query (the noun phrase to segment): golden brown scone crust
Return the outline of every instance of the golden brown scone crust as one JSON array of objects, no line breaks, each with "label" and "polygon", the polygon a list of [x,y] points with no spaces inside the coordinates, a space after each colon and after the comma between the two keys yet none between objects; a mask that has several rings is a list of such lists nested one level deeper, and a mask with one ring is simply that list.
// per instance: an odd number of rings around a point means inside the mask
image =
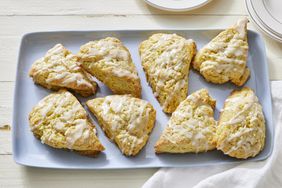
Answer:
[{"label": "golden brown scone crust", "polygon": [[60,91],[49,95],[41,100],[32,110],[29,115],[29,120],[31,131],[33,132],[34,136],[41,140],[41,142],[55,148],[64,149],[68,149],[76,151],[81,154],[89,156],[94,156],[104,150],[104,148],[98,139],[96,135],[96,131],[95,127],[88,119],[86,112],[77,99],[69,92],[65,90],[60,90]]},{"label": "golden brown scone crust", "polygon": [[142,63],[143,68],[146,74],[147,80],[151,86],[155,96],[159,102],[162,107],[164,112],[168,113],[172,113],[176,109],[180,102],[184,100],[187,96],[188,92],[188,78],[190,63],[192,59],[196,52],[196,46],[193,40],[187,40],[184,38],[175,34],[169,34],[159,33],[153,35],[146,40],[141,43],[139,47],[139,53],[141,57]]},{"label": "golden brown scone crust", "polygon": [[186,153],[191,152],[195,153],[202,152],[215,149],[215,143],[213,142],[216,130],[216,122],[214,119],[214,110],[216,101],[210,97],[206,89],[202,89],[195,92],[188,96],[185,100],[180,103],[175,112],[172,113],[172,116],[168,123],[168,124],[155,146],[155,153]]},{"label": "golden brown scone crust", "polygon": [[100,125],[106,134],[108,138],[115,142],[124,155],[130,156],[134,156],[138,154],[140,150],[144,147],[147,142],[150,133],[153,129],[156,117],[156,112],[151,104],[146,101],[126,95],[113,95],[102,98],[97,98],[87,101],[87,105],[91,112],[95,115],[98,120]]},{"label": "golden brown scone crust", "polygon": [[248,51],[247,30],[247,24],[248,22],[247,17],[239,20],[235,25],[223,31],[219,34],[210,42],[201,49],[196,55],[192,63],[194,69],[200,72],[201,75],[208,81],[217,84],[222,84],[230,81],[236,85],[239,86],[243,85],[248,79],[250,74],[250,69],[246,66],[247,62]]},{"label": "golden brown scone crust", "polygon": [[83,70],[77,63],[77,57],[74,55],[61,44],[57,44],[45,54],[45,56],[41,58],[34,62],[30,70],[29,75],[33,78],[34,82],[46,88],[54,90],[58,90],[64,88],[72,90],[84,96],[89,96],[95,94],[97,86],[96,82],[93,79],[91,75]]},{"label": "golden brown scone crust", "polygon": [[234,90],[225,102],[224,107],[221,113],[220,112],[220,117],[216,135],[217,149],[223,151],[227,155],[241,159],[245,159],[249,157],[253,157],[257,155],[264,147],[265,141],[265,121],[262,109],[262,107],[259,103],[258,99],[252,89],[245,87],[240,90]]},{"label": "golden brown scone crust", "polygon": [[91,41],[81,46],[80,50],[78,54],[80,61],[82,67],[106,85],[116,94],[130,94],[133,96],[140,98],[141,96],[141,86],[137,71],[130,54],[128,50],[122,43],[119,39],[111,37],[107,37],[107,38],[95,41]]}]

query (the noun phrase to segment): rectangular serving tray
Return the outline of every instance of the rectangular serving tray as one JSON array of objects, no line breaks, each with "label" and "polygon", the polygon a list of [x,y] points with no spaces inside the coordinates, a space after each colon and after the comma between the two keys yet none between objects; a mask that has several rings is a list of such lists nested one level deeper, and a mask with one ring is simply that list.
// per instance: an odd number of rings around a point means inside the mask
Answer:
[{"label": "rectangular serving tray", "polygon": [[[266,159],[271,153],[273,146],[273,140],[272,107],[268,71],[265,52],[265,47],[262,38],[256,33],[252,31],[248,31],[249,52],[248,59],[248,66],[251,71],[251,77],[245,85],[251,87],[256,93],[262,105],[266,120],[266,142],[264,150],[256,157],[245,160],[239,160],[226,156],[220,151],[216,150],[204,153],[194,154],[162,154],[156,155],[154,152],[154,145],[165,127],[170,116],[163,113],[149,86],[148,85],[143,71],[138,53],[138,47],[140,43],[154,33],[162,32],[169,33],[176,33],[186,38],[191,38],[196,41],[198,50],[220,32],[220,30],[124,30],[122,31],[63,31],[30,33],[23,36],[20,48],[18,62],[14,97],[13,128],[13,153],[14,159],[17,163],[28,166],[48,168],[81,169],[113,169],[136,168],[169,167],[182,167],[212,165],[249,161],[257,161]],[[53,92],[33,83],[32,79],[28,77],[28,72],[33,62],[44,55],[48,49],[52,48],[56,43],[61,43],[74,53],[78,52],[81,45],[89,41],[103,38],[109,36],[113,36],[119,38],[129,50],[136,66],[142,83],[142,98],[148,101],[153,105],[157,112],[157,120],[148,142],[141,152],[136,157],[127,157],[121,154],[121,153],[114,143],[110,142],[101,129],[95,117],[90,112],[89,115],[96,125],[98,132],[98,136],[106,150],[94,158],[85,157],[71,151],[55,149],[43,144],[37,139],[33,135],[29,128],[28,115],[34,105],[35,105],[44,97]],[[212,84],[207,82],[196,72],[191,69],[189,77],[189,94],[201,88],[207,88],[212,96],[217,102],[215,116],[217,118],[225,100],[232,90],[238,88],[230,83],[219,85]],[[96,95],[87,98],[77,97],[84,106],[87,99],[104,96],[112,94],[110,90],[102,83],[98,82],[100,89]]]}]

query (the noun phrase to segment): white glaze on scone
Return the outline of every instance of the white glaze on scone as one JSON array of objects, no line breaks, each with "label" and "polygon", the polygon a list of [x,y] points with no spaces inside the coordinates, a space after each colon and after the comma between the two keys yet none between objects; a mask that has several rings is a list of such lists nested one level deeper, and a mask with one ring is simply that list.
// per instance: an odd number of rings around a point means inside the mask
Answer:
[{"label": "white glaze on scone", "polygon": [[112,141],[116,142],[122,152],[126,155],[135,155],[143,148],[147,141],[150,133],[154,125],[156,113],[151,104],[146,101],[126,95],[114,95],[103,98],[99,98],[88,101],[87,105],[97,118],[100,124],[107,135]]},{"label": "white glaze on scone", "polygon": [[57,89],[64,88],[71,89],[85,96],[87,96],[95,93],[97,85],[93,80],[91,76],[79,67],[77,63],[77,57],[74,55],[61,44],[58,44],[46,52],[45,56],[37,60],[32,66],[29,74],[35,82],[41,85],[50,89]]},{"label": "white glaze on scone", "polygon": [[246,65],[247,63],[248,50],[247,31],[247,24],[248,22],[247,17],[239,20],[235,25],[229,28],[222,32],[206,45],[197,53],[193,62],[193,67],[197,70],[203,75],[206,80],[214,83],[221,84],[230,81],[239,86],[243,85],[249,77],[249,70]]},{"label": "white glaze on scone", "polygon": [[181,101],[187,97],[188,85],[188,76],[190,63],[195,53],[195,45],[194,41],[190,39],[188,40],[175,34],[167,34],[159,33],[151,36],[148,40],[144,41],[140,44],[139,50],[142,62],[142,65],[146,73],[147,79],[149,83],[152,87],[154,95],[158,100],[164,111],[170,113],[174,111]]},{"label": "white glaze on scone", "polygon": [[56,148],[64,148],[79,151],[77,152],[83,151],[95,154],[100,151],[104,150],[97,137],[95,128],[88,119],[86,111],[82,107],[77,99],[70,93],[66,91],[62,90],[60,91],[49,95],[40,101],[33,109],[29,116],[30,125],[31,129],[35,136],[39,138],[41,142]]},{"label": "white glaze on scone", "polygon": [[255,94],[250,88],[244,88],[239,91],[234,91],[228,98],[225,102],[225,106],[221,112],[217,134],[217,149],[222,150],[226,154],[238,158],[246,158],[255,156],[263,149],[265,140],[265,122],[263,113],[262,108],[258,101],[258,99]]},{"label": "white glaze on scone", "polygon": [[119,39],[112,37],[108,37],[103,39],[89,42],[81,46],[78,56],[82,67],[106,85],[116,94],[130,94],[136,97],[141,97],[141,86],[137,71],[130,54],[128,50]]},{"label": "white glaze on scone", "polygon": [[156,153],[171,153],[204,152],[215,148],[214,139],[216,128],[216,122],[213,116],[214,112],[215,102],[209,95],[207,90],[202,89],[195,92],[188,96],[185,100],[181,102],[176,111],[172,113],[172,116],[168,123],[168,124],[155,146]]}]

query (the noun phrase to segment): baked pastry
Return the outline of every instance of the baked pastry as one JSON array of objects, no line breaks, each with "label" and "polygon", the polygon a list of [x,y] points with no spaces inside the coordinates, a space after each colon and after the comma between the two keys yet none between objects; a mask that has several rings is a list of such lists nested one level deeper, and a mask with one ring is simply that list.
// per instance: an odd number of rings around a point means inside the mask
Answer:
[{"label": "baked pastry", "polygon": [[220,117],[216,135],[217,149],[223,151],[227,155],[241,159],[245,159],[249,157],[253,157],[257,155],[264,147],[265,141],[265,121],[261,105],[259,104],[258,99],[252,89],[245,87],[243,89],[236,91],[236,90],[232,92],[225,102],[224,107],[220,114]]},{"label": "baked pastry", "polygon": [[60,90],[60,91],[49,95],[41,100],[32,110],[29,115],[29,120],[31,131],[33,132],[34,136],[41,140],[41,142],[55,148],[64,149],[68,149],[73,150],[83,155],[94,156],[100,152],[104,150],[104,148],[98,139],[96,135],[96,130],[93,124],[88,120],[87,113],[76,98],[69,92],[65,90]]},{"label": "baked pastry", "polygon": [[130,94],[135,97],[141,97],[141,86],[137,71],[134,64],[133,64],[131,56],[127,48],[123,45],[121,41],[116,38],[108,37],[107,38],[95,41],[91,41],[81,46],[78,56],[79,56],[81,65],[84,69],[94,76],[106,85],[116,94]]},{"label": "baked pastry", "polygon": [[167,126],[163,132],[160,138],[155,145],[155,153],[186,153],[191,152],[195,153],[202,152],[215,149],[215,143],[213,142],[216,131],[216,122],[214,119],[214,110],[216,101],[210,97],[206,89],[202,89],[195,92],[188,96],[185,100],[180,103],[175,112],[173,112]]},{"label": "baked pastry", "polygon": [[156,117],[156,112],[151,104],[146,101],[126,95],[113,95],[102,98],[97,98],[87,101],[87,105],[91,112],[95,115],[108,138],[115,142],[124,155],[131,156],[135,156],[145,145],[154,126],[155,121]]},{"label": "baked pastry", "polygon": [[64,88],[72,90],[84,96],[88,96],[94,94],[95,94],[97,85],[95,81],[93,80],[91,75],[83,70],[82,68],[77,65],[77,57],[74,55],[61,44],[57,44],[45,54],[45,56],[41,58],[34,62],[29,73],[29,75],[33,78],[34,82],[46,88],[54,90],[58,90]]},{"label": "baked pastry", "polygon": [[146,74],[147,79],[152,88],[153,92],[155,96],[159,102],[164,112],[168,113],[172,113],[176,109],[180,102],[184,100],[187,96],[188,88],[188,78],[190,63],[196,51],[196,47],[193,40],[187,40],[184,38],[175,34],[169,34],[159,33],[151,36],[149,39],[142,42],[139,47],[139,52],[141,57],[142,63],[143,68]]},{"label": "baked pastry", "polygon": [[243,85],[248,79],[250,74],[250,69],[246,66],[247,62],[248,51],[247,30],[247,25],[248,21],[246,17],[238,21],[235,25],[225,30],[220,33],[210,42],[201,49],[196,55],[193,62],[192,61],[193,68],[200,72],[201,75],[208,81],[217,84],[222,84],[230,81],[236,85],[239,86]]}]

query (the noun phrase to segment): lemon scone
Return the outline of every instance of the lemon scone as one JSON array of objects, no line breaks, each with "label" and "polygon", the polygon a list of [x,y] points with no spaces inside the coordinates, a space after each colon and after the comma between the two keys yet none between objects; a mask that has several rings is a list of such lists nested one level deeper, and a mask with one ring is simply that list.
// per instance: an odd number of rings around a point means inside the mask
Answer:
[{"label": "lemon scone", "polygon": [[151,104],[146,101],[126,95],[114,95],[101,98],[97,98],[90,100],[86,103],[90,110],[97,118],[102,128],[105,132],[109,139],[115,142],[124,155],[131,156],[138,154],[140,150],[144,147],[154,126],[155,121],[156,117],[156,112]]},{"label": "lemon scone", "polygon": [[211,98],[206,89],[202,89],[195,92],[188,96],[185,100],[180,103],[175,112],[173,112],[167,126],[163,132],[160,138],[157,142],[155,146],[155,153],[185,153],[192,152],[197,153],[215,149],[214,137],[216,132],[216,122],[214,119],[214,110],[216,102],[213,98]]},{"label": "lemon scone", "polygon": [[69,92],[65,90],[60,90],[60,91],[49,95],[43,99],[34,107],[29,115],[29,120],[31,131],[33,132],[34,136],[41,140],[41,142],[55,148],[64,149],[68,149],[73,150],[83,155],[94,156],[100,152],[104,150],[104,148],[98,139],[96,135],[96,130],[93,124],[88,120],[87,113],[76,98]]},{"label": "lemon scone", "polygon": [[175,34],[169,34],[159,33],[151,36],[149,39],[142,42],[139,47],[139,52],[141,57],[142,63],[143,68],[146,74],[147,79],[152,88],[154,94],[157,99],[162,107],[163,111],[167,113],[172,113],[176,109],[180,102],[184,100],[187,96],[188,88],[188,77],[190,64],[192,59],[196,52],[196,47],[194,41],[190,39],[188,40],[182,37]]},{"label": "lemon scone", "polygon": [[93,80],[91,75],[83,70],[77,63],[77,57],[74,55],[61,44],[57,44],[45,54],[45,56],[41,58],[34,62],[29,73],[29,74],[33,79],[35,83],[39,84],[44,87],[54,90],[58,90],[63,88],[70,89],[84,96],[88,96],[94,94],[96,91],[97,83]]},{"label": "lemon scone", "polygon": [[223,153],[232,157],[243,159],[256,156],[264,147],[265,141],[265,121],[262,109],[262,107],[259,102],[258,99],[252,89],[245,87],[242,90],[234,91],[230,95],[225,102],[223,110],[221,112],[216,135],[217,149],[223,151]]},{"label": "lemon scone", "polygon": [[133,62],[130,54],[127,48],[123,45],[121,41],[116,38],[111,37],[107,37],[107,38],[95,41],[91,41],[81,46],[80,50],[78,54],[80,60],[81,66],[91,74],[101,81],[106,85],[116,94],[131,94],[132,96],[139,97],[141,96],[141,86],[137,71]]},{"label": "lemon scone", "polygon": [[197,53],[192,63],[194,69],[200,72],[200,73],[207,81],[218,84],[222,84],[230,81],[236,85],[239,86],[243,85],[248,79],[250,74],[250,69],[246,66],[247,62],[248,51],[247,30],[247,24],[248,22],[247,17],[239,20],[235,25],[223,31],[219,34],[210,42],[206,45],[199,51]]}]

